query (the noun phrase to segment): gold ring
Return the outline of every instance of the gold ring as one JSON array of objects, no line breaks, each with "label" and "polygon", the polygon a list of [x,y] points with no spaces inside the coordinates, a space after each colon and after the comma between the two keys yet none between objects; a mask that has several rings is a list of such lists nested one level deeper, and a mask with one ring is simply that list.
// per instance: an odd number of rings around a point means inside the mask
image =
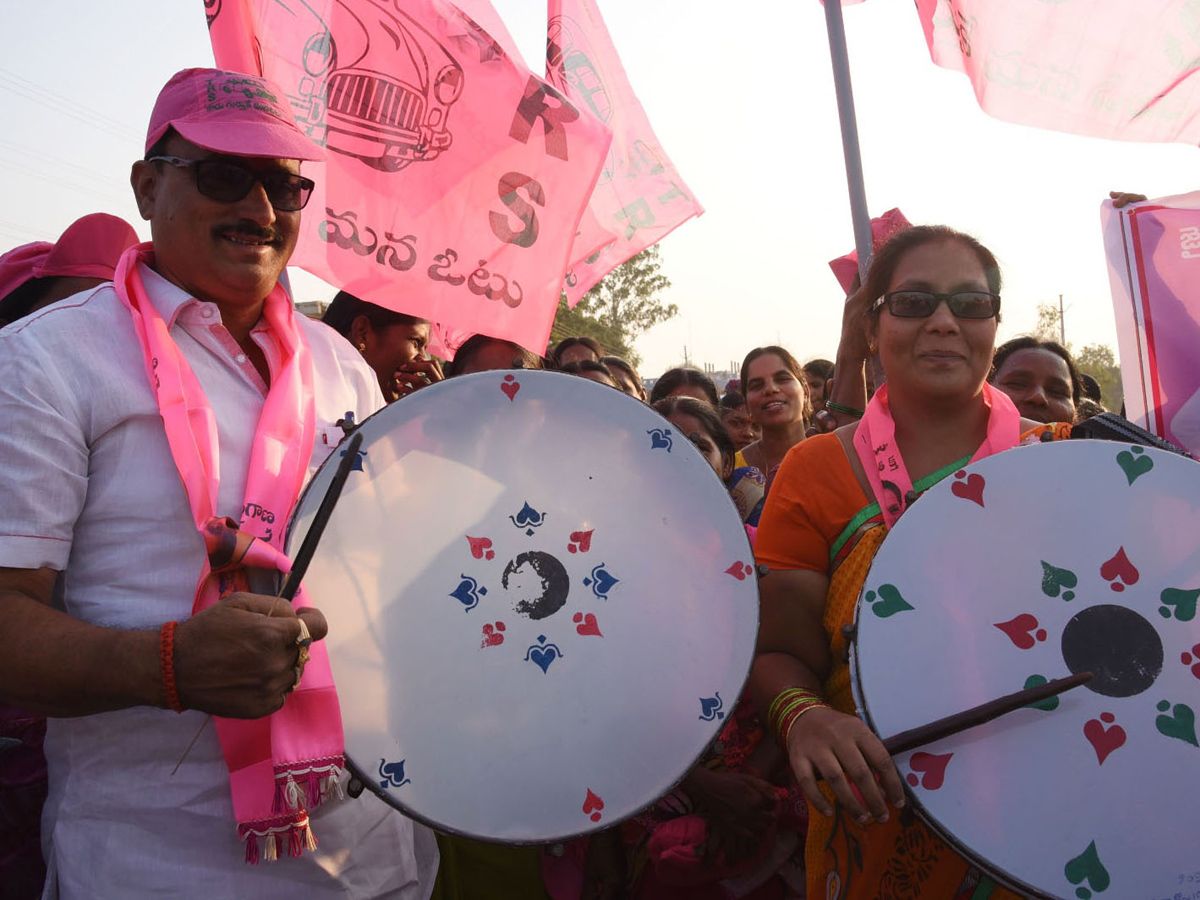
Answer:
[{"label": "gold ring", "polygon": [[310,645],[312,641],[311,636],[306,624],[302,618],[298,618],[298,622],[300,626],[300,631],[296,639],[296,644],[301,647],[305,648]]}]

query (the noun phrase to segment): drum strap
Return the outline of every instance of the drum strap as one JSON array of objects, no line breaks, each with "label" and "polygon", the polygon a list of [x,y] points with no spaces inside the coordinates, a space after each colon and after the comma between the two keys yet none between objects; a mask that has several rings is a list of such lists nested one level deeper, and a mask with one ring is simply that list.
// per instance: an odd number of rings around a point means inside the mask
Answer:
[{"label": "drum strap", "polygon": [[[294,857],[316,845],[308,826],[308,809],[320,802],[323,792],[334,786],[344,764],[341,715],[324,644],[314,643],[299,685],[276,714],[256,720],[214,719],[228,768],[239,836],[246,842],[247,862],[258,862],[260,839],[265,859],[277,858],[285,846]],[[250,538],[237,556],[244,564],[271,565],[285,572],[289,564],[281,549],[287,520],[306,479],[315,433],[314,370],[309,347],[295,321],[292,302],[278,283],[266,299],[262,314],[280,352],[253,441],[238,534]],[[172,455],[186,492],[197,529],[208,543],[221,536],[217,511],[220,478],[219,443],[215,416],[201,385],[145,289],[139,266],[153,264],[153,246],[144,244],[125,251],[115,273],[114,288],[131,315]],[[212,560],[205,556],[196,591],[192,614],[211,606],[227,593],[247,588],[243,567],[214,573]],[[309,605],[302,587],[294,605]]]},{"label": "drum strap", "polygon": [[[878,502],[873,502],[854,516],[831,546],[830,553],[831,571],[835,568],[843,549],[860,528],[875,519],[882,523],[882,512]],[[960,459],[920,479],[913,484],[913,491],[920,494],[954,472],[971,462],[971,456],[965,456]]]}]

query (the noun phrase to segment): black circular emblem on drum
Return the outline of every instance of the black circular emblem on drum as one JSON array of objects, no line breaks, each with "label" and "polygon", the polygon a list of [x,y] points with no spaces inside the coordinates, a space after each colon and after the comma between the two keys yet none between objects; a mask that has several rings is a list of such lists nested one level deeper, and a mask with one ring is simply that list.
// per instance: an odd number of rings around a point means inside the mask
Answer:
[{"label": "black circular emblem on drum", "polygon": [[1113,605],[1097,605],[1081,611],[1066,624],[1062,637],[1062,650],[1064,661],[1073,674],[1088,671],[1093,672],[1093,678],[1086,686],[1093,691],[1107,697],[1127,697],[1136,695],[1148,689],[1162,671],[1164,653],[1161,640],[1153,625],[1138,613],[1125,607]]},{"label": "black circular emblem on drum", "polygon": [[513,598],[513,610],[534,620],[543,619],[555,613],[565,605],[569,590],[569,577],[563,565],[554,557],[547,553],[539,551],[528,551],[519,554],[505,566],[502,576],[502,585]]}]

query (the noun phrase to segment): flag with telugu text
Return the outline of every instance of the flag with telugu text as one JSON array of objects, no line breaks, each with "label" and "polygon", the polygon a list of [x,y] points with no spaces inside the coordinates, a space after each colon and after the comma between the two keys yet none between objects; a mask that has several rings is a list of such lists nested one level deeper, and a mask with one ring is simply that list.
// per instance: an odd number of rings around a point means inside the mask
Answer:
[{"label": "flag with telugu text", "polygon": [[1101,138],[1136,141],[1200,143],[1200,4],[1191,0],[915,0],[931,59],[938,65],[968,75],[981,109],[998,119],[1019,124]]},{"label": "flag with telugu text", "polygon": [[[264,75],[285,89],[298,124],[328,152],[326,161],[304,166],[317,185],[302,218],[301,236],[291,262],[337,287],[381,306],[432,320],[439,335],[488,334],[542,353],[547,343],[576,231],[605,159],[612,135],[596,117],[582,114],[558,90],[530,71],[474,20],[444,0],[208,0],[210,37],[218,67]],[[486,0],[471,0],[471,4],[499,22]]]},{"label": "flag with telugu text", "polygon": [[584,294],[617,266],[660,240],[685,221],[704,212],[664,152],[632,88],[594,0],[549,0],[547,47],[547,78],[571,101],[610,128],[614,137],[604,167],[576,236],[564,290],[572,308]]},{"label": "flag with telugu text", "polygon": [[1200,339],[1200,191],[1114,209],[1111,199],[1102,203],[1101,216],[1117,329],[1126,417],[1194,454],[1200,454]]}]

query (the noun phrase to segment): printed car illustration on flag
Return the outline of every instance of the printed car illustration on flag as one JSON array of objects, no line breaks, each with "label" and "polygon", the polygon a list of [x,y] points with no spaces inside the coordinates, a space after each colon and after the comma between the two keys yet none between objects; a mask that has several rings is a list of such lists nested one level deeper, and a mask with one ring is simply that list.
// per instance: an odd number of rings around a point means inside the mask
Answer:
[{"label": "printed car illustration on flag", "polygon": [[333,14],[337,33],[303,0],[277,0],[280,5],[301,19],[311,19],[312,31],[296,55],[304,73],[289,95],[296,117],[312,139],[339,153],[355,157],[370,167],[387,172],[397,172],[414,162],[431,161],[451,146],[453,138],[448,126],[450,108],[461,96],[464,84],[463,68],[438,40],[399,8],[399,0],[370,0],[352,5],[335,0]]}]

